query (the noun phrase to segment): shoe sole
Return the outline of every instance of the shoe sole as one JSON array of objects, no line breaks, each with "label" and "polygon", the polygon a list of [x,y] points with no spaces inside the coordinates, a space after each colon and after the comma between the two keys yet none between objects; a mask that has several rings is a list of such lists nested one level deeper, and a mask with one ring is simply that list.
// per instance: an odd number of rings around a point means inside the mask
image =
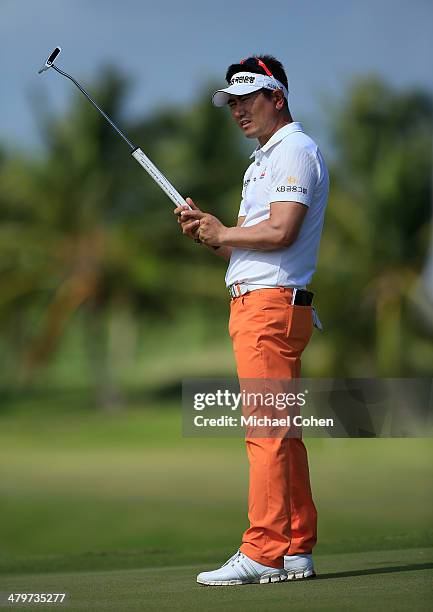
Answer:
[{"label": "shoe sole", "polygon": [[312,579],[316,578],[316,573],[312,570],[305,570],[307,571],[297,572],[287,572],[287,580],[290,581],[301,580]]},{"label": "shoe sole", "polygon": [[238,580],[222,581],[202,581],[197,579],[197,583],[203,586],[232,586],[250,584],[266,584],[282,582],[287,581],[287,576],[279,574],[272,574],[260,578],[260,579],[245,581]]}]

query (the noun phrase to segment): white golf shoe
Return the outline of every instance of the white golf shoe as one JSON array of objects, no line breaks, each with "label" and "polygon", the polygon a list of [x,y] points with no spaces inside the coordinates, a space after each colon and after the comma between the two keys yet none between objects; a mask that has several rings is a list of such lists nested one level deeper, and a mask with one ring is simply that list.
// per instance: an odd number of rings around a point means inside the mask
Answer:
[{"label": "white golf shoe", "polygon": [[284,569],[275,568],[263,565],[249,558],[238,550],[222,567],[216,570],[207,572],[201,572],[197,577],[197,582],[202,585],[225,586],[238,585],[256,583],[260,584],[281,582],[287,580],[287,574]]},{"label": "white golf shoe", "polygon": [[312,554],[300,554],[298,555],[284,556],[284,569],[287,571],[287,580],[297,580],[307,578],[314,578],[316,575],[314,569]]}]

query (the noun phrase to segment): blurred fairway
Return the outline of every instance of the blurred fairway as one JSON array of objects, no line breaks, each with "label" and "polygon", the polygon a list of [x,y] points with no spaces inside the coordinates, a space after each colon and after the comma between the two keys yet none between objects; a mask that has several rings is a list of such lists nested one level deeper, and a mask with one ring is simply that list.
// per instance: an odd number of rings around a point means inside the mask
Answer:
[{"label": "blurred fairway", "polygon": [[[188,598],[196,596],[195,569],[214,566],[236,550],[246,524],[247,466],[242,439],[182,439],[178,404],[142,402],[114,415],[90,411],[85,401],[58,394],[56,402],[43,398],[16,402],[10,413],[5,409],[0,417],[1,574],[5,574],[0,590],[53,583],[85,600],[90,591],[110,599],[109,592],[117,587],[132,596],[127,608],[118,603],[118,609],[140,609],[130,590],[149,595],[155,586],[165,603],[174,609],[186,609]],[[430,439],[379,439],[343,440],[307,439],[313,490],[319,513],[319,543],[315,551],[320,572],[353,570],[357,576],[353,587],[358,596],[372,588],[381,592],[385,584],[396,584],[409,579],[403,572],[408,563],[412,567],[411,588],[423,591],[418,582],[427,571],[416,571],[417,565],[432,561],[428,548],[432,546],[432,445]],[[330,581],[271,588],[276,605],[287,588],[296,593],[297,610],[307,588],[320,597],[324,607],[313,609],[332,609]],[[195,605],[211,609],[212,596],[199,589]],[[238,606],[250,599],[249,592],[236,590]],[[363,568],[380,567],[363,581]],[[339,590],[349,578],[345,574],[337,580]],[[94,608],[117,609],[99,603],[96,596]],[[401,568],[388,577],[388,565]],[[248,604],[249,609],[260,609],[260,597],[255,606]],[[219,604],[228,604],[224,593]],[[164,579],[172,586],[164,591]],[[367,551],[383,551],[372,556]]]}]

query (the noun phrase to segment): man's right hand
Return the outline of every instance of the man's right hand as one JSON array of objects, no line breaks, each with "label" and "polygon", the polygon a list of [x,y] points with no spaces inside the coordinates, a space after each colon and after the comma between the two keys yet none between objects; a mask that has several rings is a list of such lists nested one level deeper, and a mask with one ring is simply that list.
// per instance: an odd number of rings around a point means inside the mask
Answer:
[{"label": "man's right hand", "polygon": [[[173,212],[178,218],[178,223],[180,224],[182,232],[187,236],[195,240],[198,238],[197,232],[198,232],[200,221],[198,220],[182,219],[182,211],[189,210],[187,206],[183,205],[176,208]],[[194,203],[191,198],[186,198],[186,201],[192,210],[196,210],[201,212],[199,208]]]}]

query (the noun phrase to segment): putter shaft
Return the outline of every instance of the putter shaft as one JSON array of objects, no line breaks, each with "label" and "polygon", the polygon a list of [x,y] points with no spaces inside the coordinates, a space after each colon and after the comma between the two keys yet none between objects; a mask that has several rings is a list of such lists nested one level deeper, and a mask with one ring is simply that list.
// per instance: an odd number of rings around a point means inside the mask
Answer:
[{"label": "putter shaft", "polygon": [[72,76],[55,66],[54,62],[61,51],[61,47],[56,47],[46,61],[44,65],[39,71],[40,73],[52,68],[65,77],[72,81],[75,85],[121,137],[128,145],[132,151],[132,155],[137,162],[142,166],[176,206],[186,206],[189,210],[191,208],[168,180],[143,152],[140,148],[135,145],[104,111],[98,105],[81,85]]},{"label": "putter shaft", "polygon": [[59,73],[72,81],[91,103],[102,115],[123,139],[129,146],[133,150],[138,148],[123,132],[112,120],[99,106],[91,97],[87,92],[72,76],[67,73],[63,71],[53,64],[50,66]]}]

